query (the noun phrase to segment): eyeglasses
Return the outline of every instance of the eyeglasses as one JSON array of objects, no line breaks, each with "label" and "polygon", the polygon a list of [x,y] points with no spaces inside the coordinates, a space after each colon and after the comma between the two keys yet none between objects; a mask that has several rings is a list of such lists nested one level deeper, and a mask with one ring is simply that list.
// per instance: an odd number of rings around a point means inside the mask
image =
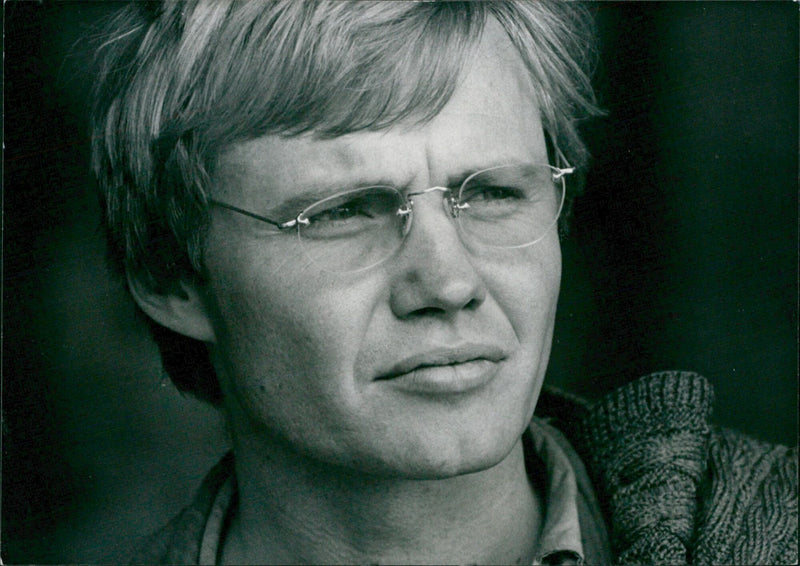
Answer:
[{"label": "eyeglasses", "polygon": [[433,192],[443,192],[442,202],[446,212],[454,221],[463,243],[469,247],[504,248],[522,248],[536,244],[555,226],[564,202],[566,176],[574,172],[572,167],[561,168],[548,165],[517,164],[494,167],[476,172],[465,179],[457,191],[439,186],[404,194],[397,188],[390,186],[372,186],[345,191],[323,199],[304,209],[294,219],[280,222],[211,198],[211,204],[276,226],[279,231],[296,231],[303,253],[322,270],[334,272],[354,272],[370,268],[388,259],[400,248],[412,226],[415,198]]}]

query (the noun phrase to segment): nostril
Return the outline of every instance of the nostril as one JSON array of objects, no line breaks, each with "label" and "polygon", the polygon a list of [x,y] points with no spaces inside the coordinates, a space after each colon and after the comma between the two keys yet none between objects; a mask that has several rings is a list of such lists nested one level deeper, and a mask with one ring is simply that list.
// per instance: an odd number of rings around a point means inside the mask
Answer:
[{"label": "nostril", "polygon": [[416,310],[411,314],[414,316],[421,317],[436,316],[440,316],[446,312],[445,309],[434,307],[425,307]]},{"label": "nostril", "polygon": [[477,309],[480,305],[482,301],[477,298],[473,298],[465,305],[464,309],[469,310],[473,310]]},{"label": "nostril", "polygon": [[446,316],[449,312],[453,312],[457,310],[476,310],[480,305],[482,301],[478,298],[473,298],[458,309],[452,309],[445,306],[428,306],[417,309],[409,314],[413,317],[418,317],[422,318],[429,317],[439,317]]}]

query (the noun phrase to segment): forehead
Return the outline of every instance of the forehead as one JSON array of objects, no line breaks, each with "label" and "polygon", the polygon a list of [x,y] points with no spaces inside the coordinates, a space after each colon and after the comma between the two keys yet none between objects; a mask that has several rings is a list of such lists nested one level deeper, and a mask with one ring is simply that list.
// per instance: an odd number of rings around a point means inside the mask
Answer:
[{"label": "forehead", "polygon": [[270,206],[295,195],[299,191],[325,191],[334,186],[346,189],[363,184],[390,183],[397,185],[438,184],[472,171],[512,162],[546,162],[547,158],[535,87],[518,53],[498,23],[490,21],[472,55],[468,58],[453,96],[438,115],[425,124],[398,124],[386,130],[357,132],[330,139],[322,139],[311,134],[289,137],[270,135],[233,145],[221,154],[216,167],[215,196],[233,198],[241,205]]}]

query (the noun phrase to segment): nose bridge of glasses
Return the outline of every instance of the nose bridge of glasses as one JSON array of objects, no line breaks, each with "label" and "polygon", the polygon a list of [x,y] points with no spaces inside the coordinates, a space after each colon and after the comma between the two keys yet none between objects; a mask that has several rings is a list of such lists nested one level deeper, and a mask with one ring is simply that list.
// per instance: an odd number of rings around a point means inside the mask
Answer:
[{"label": "nose bridge of glasses", "polygon": [[459,206],[451,188],[440,186],[434,186],[421,191],[410,192],[405,195],[405,202],[398,211],[397,215],[401,217],[404,221],[402,233],[404,237],[408,234],[411,228],[414,206],[414,197],[420,196],[435,192],[439,192],[443,193],[442,204],[446,214],[453,218],[458,217]]},{"label": "nose bridge of glasses", "polygon": [[422,191],[412,192],[407,194],[407,198],[411,199],[412,197],[420,195],[427,194],[433,192],[443,192],[448,193],[452,190],[447,187],[439,186],[435,186],[429,188]]},{"label": "nose bridge of glasses", "polygon": [[406,203],[398,213],[402,215],[409,215],[412,213],[414,201],[414,197],[428,194],[434,192],[439,192],[444,193],[443,203],[447,212],[454,216],[456,215],[453,205],[453,200],[452,189],[441,186],[434,186],[421,191],[407,193],[405,197]]}]

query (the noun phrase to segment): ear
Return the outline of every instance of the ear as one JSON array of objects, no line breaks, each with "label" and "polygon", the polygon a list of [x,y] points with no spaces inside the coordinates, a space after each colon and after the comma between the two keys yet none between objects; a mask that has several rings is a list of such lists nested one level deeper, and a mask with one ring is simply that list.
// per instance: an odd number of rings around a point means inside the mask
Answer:
[{"label": "ear", "polygon": [[206,297],[199,285],[195,283],[181,281],[168,291],[153,289],[129,272],[127,276],[128,286],[135,301],[145,314],[159,324],[182,335],[204,342],[215,343],[215,336]]}]

